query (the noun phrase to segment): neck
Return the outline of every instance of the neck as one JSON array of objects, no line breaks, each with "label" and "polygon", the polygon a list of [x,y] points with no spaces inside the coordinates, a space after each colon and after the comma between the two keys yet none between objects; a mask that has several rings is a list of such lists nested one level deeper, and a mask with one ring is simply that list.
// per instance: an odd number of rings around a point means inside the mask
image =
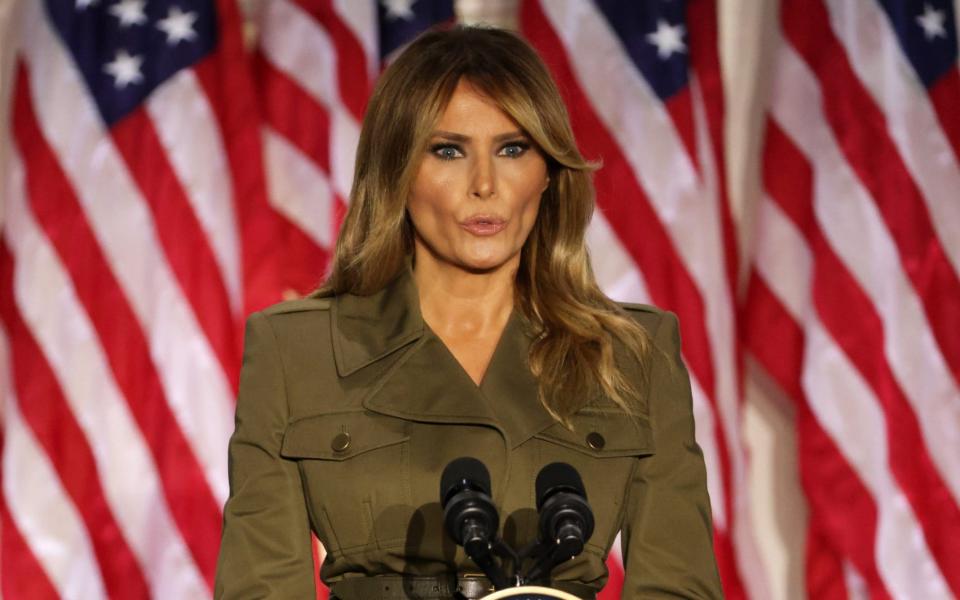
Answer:
[{"label": "neck", "polygon": [[514,304],[515,277],[519,262],[519,255],[493,270],[480,272],[472,272],[440,260],[417,243],[415,250],[415,265],[413,274],[418,288],[422,316],[428,325],[441,336],[466,337],[498,335],[508,320]]}]

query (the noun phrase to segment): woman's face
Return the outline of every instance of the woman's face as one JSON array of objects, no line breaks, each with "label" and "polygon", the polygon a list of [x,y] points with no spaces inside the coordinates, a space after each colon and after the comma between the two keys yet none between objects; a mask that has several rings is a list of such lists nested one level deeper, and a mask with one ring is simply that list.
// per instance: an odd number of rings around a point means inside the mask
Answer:
[{"label": "woman's face", "polygon": [[413,184],[407,207],[414,227],[417,254],[427,251],[437,260],[472,272],[492,270],[511,262],[518,264],[521,249],[535,222],[542,194],[548,183],[546,163],[530,138],[492,100],[478,92],[468,82],[461,80],[436,126]]}]

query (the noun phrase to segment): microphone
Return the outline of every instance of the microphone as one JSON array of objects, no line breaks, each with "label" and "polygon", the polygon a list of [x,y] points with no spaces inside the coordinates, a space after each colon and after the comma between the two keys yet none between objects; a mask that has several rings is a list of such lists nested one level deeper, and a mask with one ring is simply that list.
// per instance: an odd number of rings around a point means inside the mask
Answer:
[{"label": "microphone", "polygon": [[467,555],[482,569],[496,589],[508,587],[508,581],[502,569],[496,562],[492,551],[495,543],[499,526],[499,517],[490,495],[490,475],[483,463],[473,457],[462,457],[450,462],[441,475],[440,496],[446,531],[457,544],[463,546]]},{"label": "microphone", "polygon": [[545,466],[537,476],[535,486],[538,511],[540,515],[539,522],[539,537],[541,549],[545,552],[530,571],[527,577],[533,581],[549,572],[555,566],[580,554],[594,530],[594,518],[586,496],[586,492],[581,478],[576,470],[568,464],[557,462]]}]

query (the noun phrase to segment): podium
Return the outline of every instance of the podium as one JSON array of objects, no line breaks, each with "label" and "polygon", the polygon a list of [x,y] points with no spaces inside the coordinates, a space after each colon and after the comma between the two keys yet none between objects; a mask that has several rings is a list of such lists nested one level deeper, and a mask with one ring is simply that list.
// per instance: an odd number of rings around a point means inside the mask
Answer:
[{"label": "podium", "polygon": [[573,595],[559,590],[537,586],[518,586],[520,587],[507,588],[497,591],[484,597],[480,600],[581,600]]}]

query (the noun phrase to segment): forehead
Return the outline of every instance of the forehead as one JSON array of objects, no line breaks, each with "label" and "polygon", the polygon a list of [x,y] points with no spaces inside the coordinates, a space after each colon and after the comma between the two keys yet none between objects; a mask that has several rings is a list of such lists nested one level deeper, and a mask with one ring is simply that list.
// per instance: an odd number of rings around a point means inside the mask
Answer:
[{"label": "forehead", "polygon": [[515,120],[505,113],[496,101],[481,91],[468,81],[462,79],[458,83],[438,120],[437,128],[446,131],[481,134],[488,132],[494,134],[521,129]]}]

